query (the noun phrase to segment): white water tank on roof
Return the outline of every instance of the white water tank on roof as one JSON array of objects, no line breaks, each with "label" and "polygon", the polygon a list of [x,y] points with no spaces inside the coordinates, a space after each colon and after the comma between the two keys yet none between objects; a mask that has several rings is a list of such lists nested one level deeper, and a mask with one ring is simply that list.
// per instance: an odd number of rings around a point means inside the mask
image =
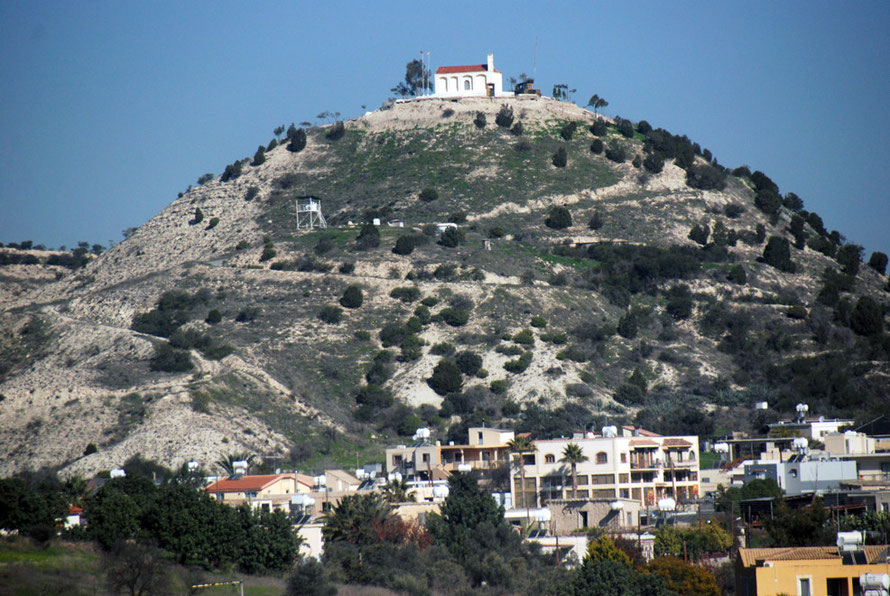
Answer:
[{"label": "white water tank on roof", "polygon": [[429,439],[431,435],[430,429],[426,427],[421,427],[415,430],[414,437],[413,435],[414,440],[420,440]]},{"label": "white water tank on roof", "polygon": [[393,473],[388,474],[387,479],[391,482],[393,481],[400,482],[403,478],[401,473],[397,472],[393,472]]},{"label": "white water tank on roof", "polygon": [[114,469],[110,471],[110,478],[114,479],[115,478],[121,478],[126,476],[126,472],[122,469]]},{"label": "white water tank on roof", "polygon": [[606,426],[602,427],[602,433],[603,437],[608,438],[613,438],[617,437],[617,427],[613,425],[614,426]]},{"label": "white water tank on roof", "polygon": [[881,589],[886,593],[890,588],[890,574],[880,574],[869,573],[860,575],[859,580],[861,588],[869,591],[874,590],[876,594],[880,594]]},{"label": "white water tank on roof", "polygon": [[792,445],[794,449],[800,450],[808,448],[808,439],[804,437],[798,437],[792,440]]},{"label": "white water tank on roof", "polygon": [[449,494],[449,486],[433,486],[433,498],[447,498]]},{"label": "white water tank on roof", "polygon": [[855,550],[861,546],[863,541],[862,531],[847,531],[845,532],[838,532],[836,542],[838,548],[844,551]]},{"label": "white water tank on roof", "polygon": [[660,511],[672,511],[676,509],[676,503],[675,499],[671,498],[663,498],[659,499],[657,504]]},{"label": "white water tank on roof", "polygon": [[610,505],[611,510],[615,511],[620,510],[624,508],[624,503],[621,501],[616,500],[611,502]]},{"label": "white water tank on roof", "polygon": [[469,472],[472,470],[472,466],[469,464],[459,464],[458,467],[458,471],[461,472]]},{"label": "white water tank on roof", "polygon": [[187,463],[187,468],[189,472],[192,472],[197,470],[200,464],[196,461],[190,461],[188,462]]},{"label": "white water tank on roof", "polygon": [[714,452],[719,453],[729,453],[729,444],[725,442],[719,442],[714,445]]},{"label": "white water tank on roof", "polygon": [[545,508],[536,509],[531,512],[531,516],[535,521],[540,522],[547,522],[551,520],[551,514],[550,510]]}]

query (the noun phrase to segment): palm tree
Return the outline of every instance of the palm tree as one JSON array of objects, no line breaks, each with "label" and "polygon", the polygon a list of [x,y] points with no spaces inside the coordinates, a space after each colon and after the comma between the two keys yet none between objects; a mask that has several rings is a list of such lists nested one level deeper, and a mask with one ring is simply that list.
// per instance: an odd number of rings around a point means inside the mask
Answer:
[{"label": "palm tree", "polygon": [[536,447],[530,438],[527,436],[520,435],[508,442],[508,448],[509,452],[518,454],[518,465],[521,477],[521,493],[524,508],[528,508],[527,500],[524,454],[528,453],[532,453],[536,451]]},{"label": "palm tree", "polygon": [[577,443],[568,443],[562,452],[563,456],[560,461],[570,464],[571,468],[573,493],[573,498],[577,498],[577,473],[576,468],[577,464],[588,460],[589,458],[583,453],[583,449]]},{"label": "palm tree", "polygon": [[322,529],[322,534],[326,543],[339,542],[349,542],[360,545],[368,545],[380,542],[381,531],[389,518],[393,515],[392,508],[382,495],[378,493],[346,495],[322,518],[325,523]]},{"label": "palm tree", "polygon": [[409,483],[404,479],[399,479],[393,478],[388,484],[384,486],[384,493],[388,502],[391,503],[397,503],[412,502],[416,501],[416,497],[414,493],[409,493]]},{"label": "palm tree", "polygon": [[234,468],[234,462],[239,461],[246,461],[250,467],[256,457],[252,454],[245,452],[241,453],[235,453],[227,455],[226,457],[216,462],[216,465],[220,466],[229,475],[233,475],[235,471]]}]

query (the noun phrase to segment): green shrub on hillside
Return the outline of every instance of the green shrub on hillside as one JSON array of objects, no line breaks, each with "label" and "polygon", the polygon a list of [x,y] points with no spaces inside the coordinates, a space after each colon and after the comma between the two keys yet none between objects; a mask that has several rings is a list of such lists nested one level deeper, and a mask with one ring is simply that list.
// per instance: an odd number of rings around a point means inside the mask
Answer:
[{"label": "green shrub on hillside", "polygon": [[888,257],[885,253],[878,251],[874,251],[871,256],[868,263],[869,266],[880,274],[884,276],[888,262]]},{"label": "green shrub on hillside", "polygon": [[510,133],[514,136],[522,136],[524,131],[522,122],[517,121],[510,130]]},{"label": "green shrub on hillside", "polygon": [[337,121],[325,135],[326,139],[332,141],[336,141],[342,138],[345,134],[345,127],[343,121]]},{"label": "green shrub on hillside", "polygon": [[511,339],[516,343],[522,345],[534,345],[534,336],[533,332],[529,329],[525,329],[515,334]]},{"label": "green shrub on hillside", "polygon": [[704,190],[723,190],[725,187],[725,171],[711,165],[693,165],[687,169],[686,184],[692,188]]},{"label": "green shrub on hillside", "polygon": [[441,235],[437,243],[442,246],[449,248],[454,248],[460,245],[464,239],[464,234],[462,230],[456,227],[448,227]]},{"label": "green shrub on hillside", "polygon": [[539,328],[546,328],[547,324],[546,319],[539,315],[537,315],[532,317],[530,324],[532,327]]},{"label": "green shrub on hillside", "polygon": [[360,286],[354,284],[347,287],[339,301],[340,305],[346,308],[353,309],[361,307],[364,299],[362,290]]},{"label": "green shrub on hillside", "polygon": [[306,147],[307,141],[307,136],[305,131],[303,128],[297,129],[292,126],[288,131],[288,137],[289,142],[287,146],[287,150],[296,153],[301,151]]},{"label": "green shrub on hillside", "polygon": [[213,217],[209,222],[207,228],[205,229],[209,230],[214,228],[219,224],[220,220],[218,217]]},{"label": "green shrub on hillside", "polygon": [[150,363],[150,370],[154,371],[175,373],[178,372],[187,372],[193,369],[194,366],[188,351],[175,348],[166,342],[161,342],[155,345],[155,351]]},{"label": "green shrub on hillside", "polygon": [[665,162],[664,158],[659,153],[649,153],[643,161],[642,164],[648,172],[655,174],[660,173],[663,169]]},{"label": "green shrub on hillside", "polygon": [[199,207],[195,209],[194,216],[190,223],[195,224],[201,223],[203,221],[204,217],[203,211],[202,211]]},{"label": "green shrub on hillside", "polygon": [[501,107],[497,114],[495,122],[499,127],[507,129],[512,126],[514,119],[513,108],[504,103]]},{"label": "green shrub on hillside", "polygon": [[454,327],[460,327],[465,325],[469,320],[469,313],[465,310],[449,307],[440,310],[439,315],[440,319],[448,325]]},{"label": "green shrub on hillside", "polygon": [[405,287],[398,287],[393,289],[390,293],[390,297],[398,299],[405,303],[410,303],[418,300],[421,294],[419,289],[415,286],[409,286]]},{"label": "green shrub on hillside", "polygon": [[419,195],[420,200],[427,202],[431,202],[439,198],[438,192],[433,188],[427,187],[422,189]]},{"label": "green shrub on hillside", "polygon": [[777,214],[781,206],[781,201],[776,193],[769,190],[759,190],[755,196],[755,203],[756,207],[766,214],[771,215]]},{"label": "green shrub on hillside", "polygon": [[617,128],[619,133],[626,138],[633,138],[634,134],[634,130],[633,123],[629,120],[620,117],[616,117],[616,122]]},{"label": "green shrub on hillside", "polygon": [[525,352],[517,359],[508,361],[504,363],[504,369],[515,374],[519,374],[527,370],[531,363],[533,356],[532,352]]},{"label": "green shrub on hillside", "polygon": [[452,393],[459,392],[462,386],[463,378],[460,370],[456,364],[450,360],[442,358],[436,366],[431,377],[428,381],[429,386],[439,395],[447,395]]},{"label": "green shrub on hillside", "polygon": [[497,395],[501,395],[507,392],[507,381],[502,379],[501,379],[491,381],[489,388],[491,392]]},{"label": "green shrub on hillside", "polygon": [[330,305],[326,305],[319,311],[318,318],[328,324],[337,324],[341,322],[342,318],[342,309],[336,306]]},{"label": "green shrub on hillside", "polygon": [[562,126],[560,130],[560,136],[566,141],[571,141],[578,127],[578,121],[571,121]]},{"label": "green shrub on hillside", "polygon": [[863,252],[863,247],[855,244],[845,244],[838,249],[835,259],[841,266],[843,272],[848,275],[853,276],[858,274]]},{"label": "green shrub on hillside", "polygon": [[590,150],[593,154],[598,155],[602,154],[604,149],[604,144],[602,140],[597,138],[593,140],[590,146]]},{"label": "green shrub on hillside", "polygon": [[564,229],[570,227],[572,224],[572,218],[568,208],[561,206],[553,206],[550,210],[548,216],[545,221],[546,226],[553,229]]},{"label": "green shrub on hillside", "polygon": [[256,166],[262,165],[265,161],[265,149],[261,144],[255,153],[253,160],[251,165]]},{"label": "green shrub on hillside", "polygon": [[231,164],[226,166],[226,167],[220,178],[220,182],[227,182],[235,179],[242,174],[242,163],[239,159]]},{"label": "green shrub on hillside", "polygon": [[605,152],[607,159],[616,163],[624,163],[626,159],[626,152],[624,148],[620,143],[613,141],[609,145]]},{"label": "green shrub on hillside", "polygon": [[455,363],[462,373],[468,376],[475,376],[482,366],[482,357],[475,353],[470,351],[463,351],[456,354]]},{"label": "green shrub on hillside", "polygon": [[216,324],[222,321],[222,317],[220,311],[217,309],[213,309],[209,311],[205,321],[206,322],[211,325]]},{"label": "green shrub on hillside", "polygon": [[487,123],[486,115],[482,112],[477,112],[473,121],[474,124],[477,128],[481,129],[485,127]]},{"label": "green shrub on hillside", "polygon": [[598,119],[589,127],[590,133],[598,137],[604,136],[607,132],[607,126],[604,120]]},{"label": "green shrub on hillside", "polygon": [[784,272],[793,272],[797,269],[791,259],[790,245],[787,239],[771,235],[763,252],[763,260],[768,264]]},{"label": "green shrub on hillside", "polygon": [[710,228],[705,224],[695,224],[691,229],[688,235],[688,238],[703,246],[707,245],[710,234]]},{"label": "green shrub on hillside", "polygon": [[861,296],[857,302],[850,316],[850,327],[857,334],[865,336],[880,336],[883,332],[883,310],[880,304],[870,297],[866,296]]},{"label": "green shrub on hillside", "polygon": [[413,235],[403,235],[398,237],[392,252],[399,255],[410,255],[414,250],[417,243],[417,238]]},{"label": "green shrub on hillside", "polygon": [[553,155],[552,160],[553,165],[558,168],[562,168],[566,167],[567,163],[567,153],[565,147],[561,146],[557,150]]},{"label": "green shrub on hillside", "polygon": [[694,304],[691,292],[688,286],[684,284],[679,284],[669,289],[666,293],[668,300],[666,307],[666,312],[675,319],[680,320],[685,319],[691,316]]},{"label": "green shrub on hillside", "polygon": [[206,173],[202,175],[196,180],[199,185],[203,185],[212,180],[213,180],[214,176],[212,173]]},{"label": "green shrub on hillside", "polygon": [[372,223],[365,223],[362,227],[356,239],[356,248],[359,250],[369,250],[378,247],[380,244],[380,233],[377,227]]},{"label": "green shrub on hillside", "polygon": [[632,161],[632,166],[637,169],[641,168],[642,163],[642,159],[640,155],[636,155]]}]

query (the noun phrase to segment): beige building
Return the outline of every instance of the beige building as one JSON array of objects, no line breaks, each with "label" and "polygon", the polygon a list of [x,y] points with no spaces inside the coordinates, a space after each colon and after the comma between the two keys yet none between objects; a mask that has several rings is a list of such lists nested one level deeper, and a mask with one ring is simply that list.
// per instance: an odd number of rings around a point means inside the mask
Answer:
[{"label": "beige building", "polygon": [[774,596],[778,594],[820,596],[852,596],[865,594],[859,578],[865,574],[888,574],[887,557],[890,553],[890,548],[884,545],[866,545],[855,553],[840,552],[837,546],[792,547],[782,548],[740,548],[736,562],[736,596]]},{"label": "beige building", "polygon": [[508,444],[514,437],[514,431],[481,427],[470,427],[468,431],[468,442],[464,444],[452,444],[442,445],[440,441],[420,440],[411,445],[402,445],[386,450],[386,474],[400,472],[405,478],[429,480],[444,480],[452,471],[489,470],[508,464]]},{"label": "beige building", "polygon": [[[628,499],[646,506],[657,506],[660,499],[673,498],[678,502],[696,498],[700,492],[697,435],[666,437],[642,429],[626,426],[621,428],[605,427],[603,433],[579,432],[572,438],[533,441],[537,451],[524,455],[525,488],[522,487],[522,473],[518,466],[511,468],[511,489],[515,507],[539,507],[550,501],[573,498],[601,500]],[[570,442],[580,446],[588,460],[577,464],[577,495],[572,494],[572,478],[570,465],[562,461],[563,451]]]},{"label": "beige building", "polygon": [[584,528],[599,528],[609,531],[616,531],[637,528],[640,523],[640,512],[646,509],[637,501],[626,499],[600,500],[552,500],[547,503],[547,508],[551,511],[550,530],[553,535],[565,536]]},{"label": "beige building", "polygon": [[291,499],[294,495],[310,493],[312,486],[306,477],[292,473],[266,475],[248,475],[219,479],[203,489],[220,501],[232,506],[239,506],[245,502],[256,508],[289,510]]}]

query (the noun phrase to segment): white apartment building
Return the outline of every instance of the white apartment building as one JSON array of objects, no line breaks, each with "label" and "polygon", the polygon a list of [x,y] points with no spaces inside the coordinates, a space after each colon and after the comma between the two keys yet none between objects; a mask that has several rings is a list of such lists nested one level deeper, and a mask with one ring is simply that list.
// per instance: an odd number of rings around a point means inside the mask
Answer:
[{"label": "white apartment building", "polygon": [[[525,486],[522,485],[522,473],[518,466],[511,467],[511,489],[515,507],[541,507],[551,500],[578,499],[630,499],[644,506],[657,506],[659,499],[674,498],[678,503],[699,497],[698,436],[677,436],[667,437],[630,426],[619,427],[604,427],[603,433],[577,432],[571,439],[565,438],[533,441],[537,451],[523,455]],[[580,446],[587,460],[576,465],[578,494],[573,496],[571,466],[562,460],[565,448],[570,442]]]}]

